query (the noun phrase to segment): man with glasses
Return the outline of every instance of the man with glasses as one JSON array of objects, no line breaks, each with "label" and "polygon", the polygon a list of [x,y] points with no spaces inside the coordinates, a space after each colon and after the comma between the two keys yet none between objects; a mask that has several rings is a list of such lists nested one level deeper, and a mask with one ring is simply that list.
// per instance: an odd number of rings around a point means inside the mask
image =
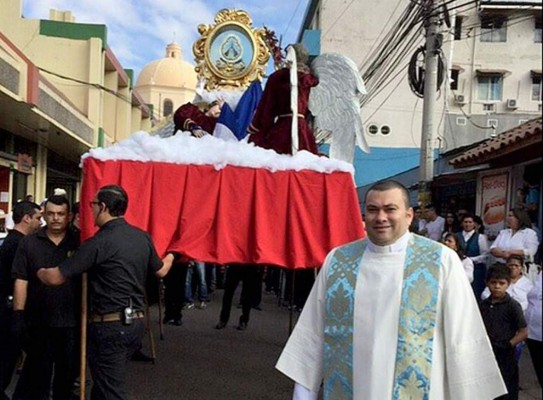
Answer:
[{"label": "man with glasses", "polygon": [[160,278],[164,277],[170,270],[174,257],[170,252],[160,261],[150,236],[145,232],[127,223],[124,218],[128,205],[128,197],[124,189],[116,184],[100,188],[90,203],[95,223],[99,228],[98,232],[91,238],[83,243],[75,256],[55,268],[41,269],[37,274],[43,282],[49,285],[59,285],[73,276],[89,271],[90,312],[88,334],[88,360],[93,381],[91,399],[126,399],[125,380],[126,363],[132,354],[140,348],[144,332],[144,306],[145,282],[149,268]]}]

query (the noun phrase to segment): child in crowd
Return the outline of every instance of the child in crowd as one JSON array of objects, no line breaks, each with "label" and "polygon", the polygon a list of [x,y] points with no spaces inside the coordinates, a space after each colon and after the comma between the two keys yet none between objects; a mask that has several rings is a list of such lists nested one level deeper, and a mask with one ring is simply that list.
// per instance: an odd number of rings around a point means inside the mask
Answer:
[{"label": "child in crowd", "polygon": [[468,279],[470,283],[473,282],[474,274],[474,264],[472,260],[465,255],[463,250],[460,244],[458,234],[456,233],[446,233],[444,236],[443,243],[450,248],[457,252],[458,256],[462,261],[465,272]]},{"label": "child in crowd", "polygon": [[510,282],[510,270],[506,265],[496,264],[489,269],[487,274],[486,283],[490,291],[490,296],[480,303],[481,314],[500,370],[509,394],[497,398],[501,400],[518,400],[519,378],[518,364],[515,358],[515,346],[527,338],[527,326],[522,309],[519,303],[510,296],[507,292]]}]

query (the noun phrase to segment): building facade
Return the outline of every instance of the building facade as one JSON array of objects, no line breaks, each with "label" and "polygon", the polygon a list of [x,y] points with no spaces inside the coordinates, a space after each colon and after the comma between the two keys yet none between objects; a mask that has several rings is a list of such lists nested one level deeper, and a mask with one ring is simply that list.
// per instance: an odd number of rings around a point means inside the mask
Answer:
[{"label": "building facade", "polygon": [[[474,3],[466,1],[446,2],[448,10],[439,2],[433,11],[440,11],[437,29],[439,33],[441,69],[438,74],[442,79],[435,106],[434,130],[431,142],[437,155],[493,137],[541,114],[541,1],[487,0]],[[405,171],[419,166],[420,156],[423,99],[415,95],[408,80],[410,60],[419,47],[424,45],[424,15],[418,3],[405,0],[398,2],[390,0],[368,2],[345,2],[338,0],[311,0],[308,5],[299,38],[310,50],[312,54],[335,52],[351,57],[358,66],[369,93],[361,101],[366,137],[373,153],[380,155],[379,159],[357,152],[355,167],[358,171],[371,171],[365,178],[357,179],[357,187],[364,187],[379,179],[398,174],[398,165]],[[421,60],[414,57],[412,75],[420,74]],[[379,174],[372,173],[378,165]]]},{"label": "building facade", "polygon": [[151,128],[151,111],[137,91],[133,89],[133,71],[123,69],[107,42],[107,26],[75,23],[71,13],[51,10],[48,21],[22,18],[22,0],[2,0],[0,16],[0,209],[8,213],[12,204],[30,194],[38,201],[50,195],[56,186],[66,189],[71,200],[78,199],[81,177],[80,156],[92,147],[107,146],[125,138],[134,131]]}]

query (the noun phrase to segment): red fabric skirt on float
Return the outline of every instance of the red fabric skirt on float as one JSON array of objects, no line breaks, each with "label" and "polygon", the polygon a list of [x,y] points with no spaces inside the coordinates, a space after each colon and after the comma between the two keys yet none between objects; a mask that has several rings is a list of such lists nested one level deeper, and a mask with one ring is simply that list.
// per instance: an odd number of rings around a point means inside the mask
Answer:
[{"label": "red fabric skirt on float", "polygon": [[109,184],[120,184],[129,194],[129,206],[125,216],[128,222],[148,232],[152,237],[159,255],[173,250],[193,259],[224,264],[232,263],[269,264],[291,268],[319,267],[330,249],[365,236],[352,174],[345,172],[322,173],[308,170],[272,172],[266,169],[232,166],[217,170],[212,165],[199,165],[119,160],[102,161],[89,157],[84,160],[81,205],[82,239],[92,236],[95,231],[91,209],[87,206],[99,188]]}]

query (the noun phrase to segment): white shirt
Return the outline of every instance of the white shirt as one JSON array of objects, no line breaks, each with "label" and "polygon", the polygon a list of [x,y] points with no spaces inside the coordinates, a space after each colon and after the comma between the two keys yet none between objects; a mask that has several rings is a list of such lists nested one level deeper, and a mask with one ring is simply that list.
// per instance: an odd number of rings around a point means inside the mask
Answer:
[{"label": "white shirt", "polygon": [[14,223],[13,218],[13,214],[14,213],[10,212],[9,213],[5,215],[5,223],[4,225],[6,232],[13,229],[15,224]]},{"label": "white shirt", "polygon": [[543,281],[541,270],[536,277],[535,284],[527,296],[528,302],[528,307],[526,313],[526,319],[528,326],[528,338],[539,341],[543,341],[542,334],[542,304],[543,300],[542,289],[542,279]]},{"label": "white shirt", "polygon": [[[438,295],[436,328],[431,371],[430,400],[451,400],[494,399],[506,391],[487,336],[478,307],[458,256],[450,249],[443,247]],[[369,243],[362,260],[355,291],[355,312],[353,324],[353,400],[381,400],[392,399],[404,264],[407,244],[411,234],[407,233],[394,244],[382,247]],[[332,257],[333,250],[327,257],[296,326],[275,367],[296,382],[295,399],[315,399],[323,378],[323,361],[326,285],[327,270]]]},{"label": "white shirt", "polygon": [[445,220],[442,216],[437,216],[435,220],[431,221],[427,221],[426,226],[425,226],[427,230],[427,237],[436,241],[440,241],[441,240],[441,236],[444,230],[445,224]]},{"label": "white shirt", "polygon": [[473,282],[474,276],[473,278],[474,268],[474,264],[472,260],[468,257],[465,257],[462,261],[465,273],[470,283]]},{"label": "white shirt", "polygon": [[[475,263],[486,263],[488,255],[489,249],[488,240],[485,234],[479,234],[478,239],[478,244],[480,253],[478,256],[468,257]],[[477,232],[474,230],[467,232],[463,230],[462,233],[465,242],[467,243],[470,238]]]},{"label": "white shirt", "polygon": [[[522,249],[525,258],[531,260],[537,251],[539,243],[536,232],[530,228],[526,228],[517,231],[514,236],[511,229],[502,229],[493,243],[490,249],[497,248],[507,251],[510,250],[517,250]],[[496,260],[503,263],[507,261],[496,257]]]},{"label": "white shirt", "polygon": [[[524,276],[520,276],[522,277],[515,283],[511,282],[506,292],[514,299],[519,302],[521,306],[523,311],[526,312],[528,305],[528,301],[527,297],[534,285],[529,279]],[[481,299],[487,299],[490,295],[490,291],[487,286],[481,294]]]}]

